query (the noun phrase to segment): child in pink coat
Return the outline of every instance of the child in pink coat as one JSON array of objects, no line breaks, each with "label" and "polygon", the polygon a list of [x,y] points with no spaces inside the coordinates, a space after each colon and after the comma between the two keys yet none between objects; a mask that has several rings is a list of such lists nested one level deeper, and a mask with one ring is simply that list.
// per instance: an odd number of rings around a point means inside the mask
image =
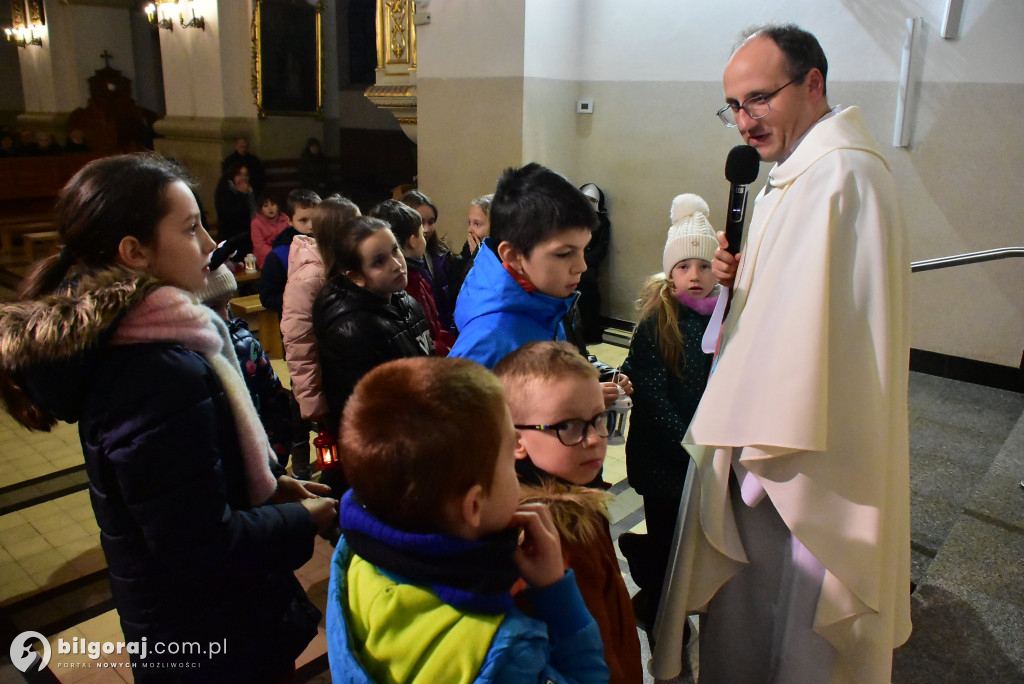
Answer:
[{"label": "child in pink coat", "polygon": [[258,269],[262,269],[266,258],[271,251],[273,241],[289,224],[289,217],[280,211],[279,205],[272,197],[264,193],[260,197],[258,201],[259,208],[250,225],[252,243]]},{"label": "child in pink coat", "polygon": [[313,236],[301,235],[294,236],[289,255],[288,277],[284,292],[281,328],[293,393],[303,419],[315,422],[327,414],[327,404],[322,392],[318,349],[312,325],[312,306],[326,279],[326,271],[316,240],[324,226],[320,217],[326,212],[335,212],[345,215],[345,219],[360,215],[359,207],[348,199],[335,195],[324,200],[317,208],[313,218]]}]

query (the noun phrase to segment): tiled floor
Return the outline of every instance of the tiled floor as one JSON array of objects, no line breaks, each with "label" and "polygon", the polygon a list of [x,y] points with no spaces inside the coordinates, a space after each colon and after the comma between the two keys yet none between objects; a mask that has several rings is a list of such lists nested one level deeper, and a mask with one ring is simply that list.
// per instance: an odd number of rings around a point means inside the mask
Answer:
[{"label": "tiled floor", "polygon": [[[935,682],[1024,682],[1024,598],[1020,559],[1024,547],[1024,494],[1018,484],[1024,473],[1024,395],[912,373],[910,394],[913,580],[919,589],[912,597],[915,630],[910,642],[895,652],[893,680],[896,684]],[[87,655],[55,654],[47,670],[30,678],[15,669],[5,654],[14,636],[28,629],[41,632],[52,641],[85,638],[88,642],[121,641],[119,622],[111,600],[105,564],[89,499],[76,428],[61,424],[50,433],[29,433],[0,410],[0,654],[0,682],[132,682],[131,670],[115,667],[127,659],[113,654],[91,659]],[[609,447],[603,477],[613,484],[610,507],[613,535],[644,530],[641,499],[626,485],[624,447]],[[331,546],[320,539],[313,557],[297,574],[315,603],[325,606]],[[323,630],[300,657],[295,682],[330,682]],[[605,343],[590,349],[609,364],[621,364],[626,350]],[[275,369],[288,381],[283,362],[275,361]],[[620,558],[628,587],[635,589]],[[696,647],[687,653],[696,667]]]},{"label": "tiled floor", "polygon": [[[123,641],[117,616],[109,596],[105,561],[98,540],[98,530],[89,501],[76,427],[60,424],[50,433],[30,433],[0,411],[0,612],[0,642],[7,644],[21,631],[34,630],[43,633],[53,645],[82,637],[88,642]],[[84,654],[54,654],[48,669],[52,676],[48,681],[98,683],[132,681],[131,670],[117,666],[128,662],[127,654],[102,655],[95,660]],[[614,534],[629,530],[644,531],[641,499],[626,486],[624,446],[611,446],[608,451],[604,473],[616,493],[610,505]],[[296,573],[315,604],[325,607],[331,546],[318,538],[313,558]],[[330,682],[323,626],[319,634],[298,660],[297,682]],[[608,364],[620,365],[627,350],[603,343],[590,349]],[[28,680],[6,658],[0,666],[0,682],[20,682]],[[274,361],[275,368],[287,384],[287,371],[282,361]]]}]

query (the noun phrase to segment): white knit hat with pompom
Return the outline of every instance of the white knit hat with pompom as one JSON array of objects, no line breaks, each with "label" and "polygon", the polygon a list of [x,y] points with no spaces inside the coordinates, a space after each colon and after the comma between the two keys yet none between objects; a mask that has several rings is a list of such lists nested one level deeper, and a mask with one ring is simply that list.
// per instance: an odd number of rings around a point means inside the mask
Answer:
[{"label": "white knit hat with pompom", "polygon": [[714,257],[714,253],[718,246],[715,232],[707,218],[709,211],[707,203],[696,194],[680,194],[673,199],[670,215],[672,225],[668,230],[666,242],[663,253],[663,268],[666,275],[670,274],[673,267],[681,261],[690,258],[698,258],[711,262]]}]

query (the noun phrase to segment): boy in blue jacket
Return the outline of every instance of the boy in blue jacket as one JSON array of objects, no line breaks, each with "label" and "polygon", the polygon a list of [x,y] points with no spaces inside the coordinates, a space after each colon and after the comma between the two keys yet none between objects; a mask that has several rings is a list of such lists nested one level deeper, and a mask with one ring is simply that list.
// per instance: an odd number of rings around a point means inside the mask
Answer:
[{"label": "boy in blue jacket", "polygon": [[[429,682],[459,683],[608,682],[598,627],[584,605],[572,572],[564,570],[558,533],[546,505],[520,504],[515,467],[516,434],[499,380],[480,366],[465,360],[426,357],[401,359],[378,366],[360,381],[345,407],[340,431],[344,473],[351,487],[341,504],[340,519],[343,535],[333,556],[327,611],[328,650],[333,681],[358,683]],[[520,575],[530,587],[525,592],[536,617],[529,617],[515,608],[510,591]],[[404,407],[400,421],[395,419],[395,406]]]},{"label": "boy in blue jacket", "polygon": [[485,238],[460,292],[455,309],[455,322],[460,334],[449,355],[470,359],[490,368],[507,354],[532,341],[570,340],[601,371],[602,389],[606,405],[611,405],[618,398],[620,386],[628,395],[633,391],[628,378],[590,356],[573,331],[566,329],[566,321],[572,321],[581,275],[586,271],[585,250],[598,223],[597,214],[588,198],[563,176],[537,163],[532,163],[518,169],[509,168],[499,178],[490,209],[491,236]]},{"label": "boy in blue jacket", "polygon": [[562,320],[573,308],[581,275],[587,268],[583,254],[599,221],[587,198],[563,176],[539,164],[532,163],[518,169],[507,169],[497,183],[490,212],[491,233],[485,240],[464,283],[456,304],[455,321],[460,334],[450,355],[474,360],[489,368],[508,353],[532,340],[566,340],[566,332]]}]

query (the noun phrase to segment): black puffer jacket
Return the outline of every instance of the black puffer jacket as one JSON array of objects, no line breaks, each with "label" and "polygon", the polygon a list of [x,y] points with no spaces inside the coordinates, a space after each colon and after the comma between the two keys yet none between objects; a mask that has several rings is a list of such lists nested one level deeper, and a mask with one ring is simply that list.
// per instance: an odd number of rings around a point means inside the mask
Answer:
[{"label": "black puffer jacket", "polygon": [[[22,380],[33,400],[61,420],[78,423],[92,501],[109,570],[110,585],[126,641],[148,640],[148,663],[194,661],[200,665],[177,673],[183,682],[279,681],[291,670],[294,661],[316,633],[319,614],[292,573],[311,557],[316,530],[312,517],[300,504],[250,506],[235,422],[220,379],[204,356],[172,341],[111,346],[106,341],[120,317],[144,297],[155,283],[124,278],[123,271],[70,296],[0,307],[0,346],[7,350],[1,366]],[[152,650],[157,642],[226,643],[225,654],[214,658],[159,655]],[[133,669],[136,682],[167,681],[168,669]]]},{"label": "black puffer jacket", "polygon": [[386,300],[355,285],[342,275],[327,282],[315,301],[313,309],[313,326],[319,348],[323,389],[328,405],[327,425],[336,429],[345,403],[359,380],[374,367],[394,359],[431,355],[433,347],[428,324],[418,303],[402,290]]}]

